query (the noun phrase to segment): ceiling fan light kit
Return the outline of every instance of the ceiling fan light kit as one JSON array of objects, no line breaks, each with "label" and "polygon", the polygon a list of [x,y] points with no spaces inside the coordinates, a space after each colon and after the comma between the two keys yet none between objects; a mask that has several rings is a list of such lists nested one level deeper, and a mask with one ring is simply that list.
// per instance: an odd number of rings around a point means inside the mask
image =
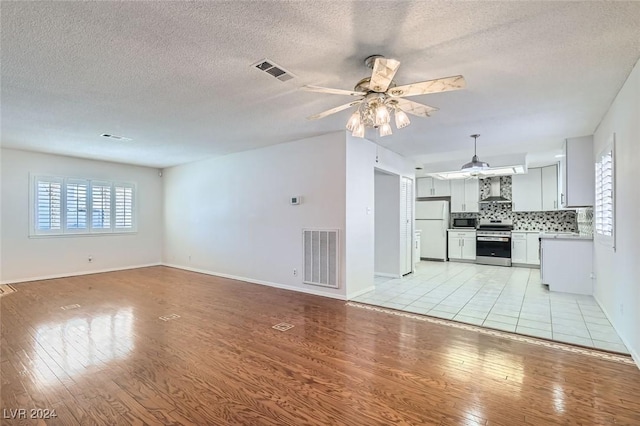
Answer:
[{"label": "ceiling fan light kit", "polygon": [[387,59],[380,55],[372,55],[365,59],[365,65],[372,69],[371,77],[364,78],[357,83],[353,91],[312,86],[303,86],[303,90],[332,94],[358,96],[360,99],[309,117],[307,119],[319,119],[351,107],[356,106],[345,127],[356,137],[363,138],[366,127],[378,129],[380,137],[391,135],[391,113],[393,113],[396,129],[407,127],[410,123],[407,113],[423,117],[429,117],[431,112],[437,111],[437,108],[404,99],[406,97],[462,89],[467,85],[462,75],[398,86],[392,81],[400,65],[399,60]]}]

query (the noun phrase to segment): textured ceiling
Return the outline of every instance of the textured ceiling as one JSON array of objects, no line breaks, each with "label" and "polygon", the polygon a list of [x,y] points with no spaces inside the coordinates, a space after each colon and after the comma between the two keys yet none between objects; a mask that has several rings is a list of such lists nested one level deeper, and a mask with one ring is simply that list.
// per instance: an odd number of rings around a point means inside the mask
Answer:
[{"label": "textured ceiling", "polygon": [[[373,53],[402,61],[395,81],[400,84],[460,74],[466,77],[468,90],[420,96],[412,99],[441,109],[429,119],[412,117],[412,125],[378,141],[381,145],[425,163],[471,157],[471,133],[482,133],[478,148],[480,157],[511,152],[540,152],[559,147],[563,138],[592,133],[640,55],[640,2],[272,2],[1,2],[1,80],[2,146],[162,167],[344,129],[349,110],[318,121],[307,121],[305,117],[351,100],[347,97],[299,91],[306,84],[349,89],[369,73],[362,60]],[[262,58],[271,59],[298,77],[284,83],[249,66]],[[114,141],[99,137],[102,132],[133,138],[131,142]]]}]

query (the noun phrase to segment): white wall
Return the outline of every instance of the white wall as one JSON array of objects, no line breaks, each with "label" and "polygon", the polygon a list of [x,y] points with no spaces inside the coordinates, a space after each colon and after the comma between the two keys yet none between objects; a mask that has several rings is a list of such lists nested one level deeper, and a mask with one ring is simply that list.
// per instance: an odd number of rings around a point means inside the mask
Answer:
[{"label": "white wall", "polygon": [[[1,258],[0,281],[4,283],[78,274],[156,264],[161,263],[162,231],[162,182],[157,169],[7,149],[2,149],[1,164],[1,237]],[[133,182],[137,183],[138,232],[130,235],[116,235],[66,236],[29,238],[29,197],[30,173],[36,174]],[[90,254],[93,258],[93,263],[87,262]]]},{"label": "white wall", "polygon": [[594,134],[594,154],[601,152],[611,135],[615,131],[615,204],[616,252],[596,242],[594,250],[595,296],[634,357],[636,363],[640,365],[640,229],[637,222],[640,217],[640,197],[638,167],[640,160],[640,61],[636,65]]},{"label": "white wall", "polygon": [[375,274],[381,275],[400,276],[400,183],[400,176],[376,171],[375,172],[374,178],[375,182],[375,206],[374,210],[375,232],[375,259],[374,264]]},{"label": "white wall", "polygon": [[375,193],[374,168],[414,179],[415,170],[412,163],[405,158],[368,140],[356,138],[347,133],[347,151],[346,180],[347,186],[346,201],[346,235],[347,241],[346,252],[347,274],[347,298],[350,299],[374,288],[375,240],[375,226],[374,215]]},{"label": "white wall", "polygon": [[[302,283],[302,228],[327,228],[340,230],[342,251],[345,239],[345,135],[341,132],[215,158],[166,169],[164,174],[165,228],[164,262],[170,265],[238,279],[334,297],[344,298],[346,294],[344,261],[341,266],[341,285],[339,289],[331,289]],[[289,196],[302,195],[301,205],[289,205]],[[293,275],[293,268],[298,270],[298,276]]]}]

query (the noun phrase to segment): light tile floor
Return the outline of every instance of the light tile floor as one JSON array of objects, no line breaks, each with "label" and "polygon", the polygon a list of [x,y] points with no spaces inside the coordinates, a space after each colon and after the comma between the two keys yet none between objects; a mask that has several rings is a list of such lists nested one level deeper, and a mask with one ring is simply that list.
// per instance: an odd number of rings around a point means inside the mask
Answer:
[{"label": "light tile floor", "polygon": [[353,301],[472,324],[522,334],[628,354],[627,349],[593,297],[588,296],[551,292],[541,283],[539,269],[479,265],[467,263],[422,261],[418,264],[415,272],[400,279],[375,277],[375,290],[357,297]]}]

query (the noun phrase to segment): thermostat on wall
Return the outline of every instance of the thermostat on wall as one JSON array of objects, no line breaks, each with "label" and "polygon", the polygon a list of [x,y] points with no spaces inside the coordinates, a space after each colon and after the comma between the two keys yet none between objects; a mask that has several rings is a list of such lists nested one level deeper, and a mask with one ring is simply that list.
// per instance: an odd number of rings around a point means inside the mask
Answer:
[{"label": "thermostat on wall", "polygon": [[290,199],[290,204],[293,205],[299,205],[301,202],[301,196],[292,196]]}]

